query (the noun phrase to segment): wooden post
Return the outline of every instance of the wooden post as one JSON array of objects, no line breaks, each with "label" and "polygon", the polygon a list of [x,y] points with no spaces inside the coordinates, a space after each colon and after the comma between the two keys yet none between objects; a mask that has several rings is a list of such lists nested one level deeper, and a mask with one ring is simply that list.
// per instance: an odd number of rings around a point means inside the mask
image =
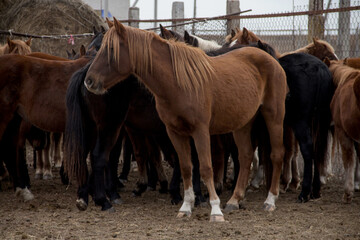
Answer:
[{"label": "wooden post", "polygon": [[[172,18],[175,19],[183,19],[184,17],[184,2],[173,2],[172,7]],[[183,33],[184,31],[184,26],[175,26],[177,27],[172,27],[172,30],[176,32]],[[178,24],[183,23],[183,21],[173,21],[172,24]]]},{"label": "wooden post", "polygon": [[[324,39],[324,24],[325,18],[321,15],[309,15],[308,18],[308,43],[309,43],[313,42],[313,38],[316,37],[320,39]],[[314,11],[323,10],[323,0],[309,0],[309,11]]]},{"label": "wooden post", "polygon": [[[227,3],[226,14],[230,14],[235,13],[240,11],[240,4],[239,0],[227,0]],[[240,19],[235,19],[231,20],[228,20],[227,23],[227,34],[230,34],[232,29],[235,29],[236,27],[240,27]]]},{"label": "wooden post", "polygon": [[[337,50],[336,52],[340,60],[344,58],[349,57],[350,51],[350,36],[351,38],[350,31],[350,13],[349,11],[347,12],[339,12],[338,25],[338,33],[337,46]],[[339,0],[339,7],[341,8],[350,7],[350,0]]]},{"label": "wooden post", "polygon": [[[139,8],[137,7],[130,7],[129,10],[129,20],[139,20]],[[133,22],[129,21],[129,26],[137,28],[139,28],[139,22]]]}]

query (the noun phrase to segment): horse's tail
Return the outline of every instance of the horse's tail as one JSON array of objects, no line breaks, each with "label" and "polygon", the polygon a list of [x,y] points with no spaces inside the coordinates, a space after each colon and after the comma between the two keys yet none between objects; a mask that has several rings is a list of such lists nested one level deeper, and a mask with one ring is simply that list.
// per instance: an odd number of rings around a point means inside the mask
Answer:
[{"label": "horse's tail", "polygon": [[70,80],[66,95],[66,104],[67,110],[66,121],[66,125],[64,137],[64,168],[70,179],[76,178],[80,186],[86,183],[87,175],[88,171],[87,170],[86,158],[89,152],[90,146],[89,140],[91,139],[89,135],[92,133],[91,128],[93,121],[91,121],[82,95],[83,81],[90,65],[90,63],[73,74]]},{"label": "horse's tail", "polygon": [[318,85],[318,89],[316,99],[316,105],[312,121],[312,132],[314,147],[314,155],[315,163],[320,169],[324,166],[328,148],[328,135],[330,128],[331,118],[332,120],[330,106],[331,100],[334,94],[334,87],[331,74],[327,67],[324,64],[324,70],[320,72],[320,81]]}]

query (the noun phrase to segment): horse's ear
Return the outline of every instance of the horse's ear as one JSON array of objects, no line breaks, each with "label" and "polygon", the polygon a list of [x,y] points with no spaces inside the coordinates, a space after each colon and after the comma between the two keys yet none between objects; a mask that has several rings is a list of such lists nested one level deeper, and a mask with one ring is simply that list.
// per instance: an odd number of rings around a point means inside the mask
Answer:
[{"label": "horse's ear", "polygon": [[242,32],[243,34],[242,35],[243,43],[248,44],[249,44],[249,32],[248,31],[244,26]]},{"label": "horse's ear", "polygon": [[330,59],[327,57],[325,57],[323,61],[329,68],[331,64],[330,62]]},{"label": "horse's ear", "polygon": [[15,46],[15,45],[12,40],[8,37],[7,39],[7,43],[9,48],[9,52],[11,52]]},{"label": "horse's ear", "polygon": [[259,41],[257,42],[259,47],[262,49],[264,49],[265,46],[264,45],[261,40],[257,40]]},{"label": "horse's ear", "polygon": [[239,28],[240,27],[237,27],[235,28],[236,32],[237,33],[241,31]]},{"label": "horse's ear", "polygon": [[232,28],[231,30],[231,38],[233,38],[236,34],[234,30]]},{"label": "horse's ear", "polygon": [[26,41],[25,42],[29,47],[31,44],[32,38],[31,37]]},{"label": "horse's ear", "polygon": [[76,52],[73,48],[72,50],[72,56],[75,56],[76,54]]},{"label": "horse's ear", "polygon": [[111,21],[106,17],[106,21],[108,25],[109,28],[113,27],[114,23]]},{"label": "horse's ear", "polygon": [[189,34],[185,29],[184,34],[184,39],[186,43],[189,43],[190,41],[190,35]]},{"label": "horse's ear", "polygon": [[104,27],[102,26],[101,25],[100,29],[102,33],[105,33],[106,31]]},{"label": "horse's ear", "polygon": [[81,45],[80,50],[80,56],[85,56],[86,54],[86,50],[84,46],[85,45]]},{"label": "horse's ear", "polygon": [[319,41],[319,39],[315,37],[313,38],[313,42],[315,46],[316,47],[320,47],[323,46],[319,43],[318,39]]},{"label": "horse's ear", "polygon": [[123,35],[126,31],[126,30],[123,24],[121,24],[114,16],[114,26],[117,31],[120,35]]},{"label": "horse's ear", "polygon": [[161,34],[164,39],[170,39],[174,38],[173,34],[165,28],[160,24]]},{"label": "horse's ear", "polygon": [[67,49],[66,52],[69,60],[72,56],[72,55]]},{"label": "horse's ear", "polygon": [[97,27],[93,26],[93,34],[96,35],[99,33],[96,28]]}]

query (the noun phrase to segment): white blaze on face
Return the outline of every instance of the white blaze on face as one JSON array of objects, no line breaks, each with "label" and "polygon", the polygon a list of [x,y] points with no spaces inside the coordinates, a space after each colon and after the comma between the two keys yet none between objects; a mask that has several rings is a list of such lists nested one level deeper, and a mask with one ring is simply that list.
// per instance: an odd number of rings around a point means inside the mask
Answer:
[{"label": "white blaze on face", "polygon": [[233,47],[237,42],[237,40],[233,41],[232,41],[229,46],[229,47]]},{"label": "white blaze on face", "polygon": [[221,45],[220,45],[214,41],[205,40],[199,37],[192,35],[191,36],[197,39],[199,45],[198,47],[204,51],[206,52],[209,51],[213,51],[218,49],[221,48]]}]

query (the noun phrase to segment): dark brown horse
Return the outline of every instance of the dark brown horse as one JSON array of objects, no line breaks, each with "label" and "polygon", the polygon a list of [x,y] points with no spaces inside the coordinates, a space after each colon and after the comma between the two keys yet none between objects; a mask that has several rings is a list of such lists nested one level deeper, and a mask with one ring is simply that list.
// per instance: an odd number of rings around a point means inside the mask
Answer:
[{"label": "dark brown horse", "polygon": [[282,138],[283,134],[283,122],[285,110],[286,80],[285,73],[277,61],[265,52],[256,48],[244,48],[232,51],[227,54],[213,58],[208,57],[200,50],[181,43],[163,40],[154,33],[144,31],[124,26],[115,19],[114,24],[105,35],[102,46],[99,51],[87,74],[85,82],[88,89],[97,94],[102,94],[117,83],[125,79],[131,74],[136,74],[155,97],[157,110],[160,117],[165,124],[169,136],[179,156],[181,170],[184,182],[185,195],[183,204],[178,215],[180,217],[191,214],[191,208],[194,202],[194,196],[191,179],[191,157],[189,139],[193,138],[199,158],[201,175],[208,189],[212,208],[210,221],[225,221],[220,208],[220,200],[215,192],[210,155],[210,134],[219,134],[233,132],[236,144],[240,150],[239,157],[241,168],[236,188],[232,197],[227,204],[227,209],[238,209],[240,201],[244,196],[253,155],[250,137],[252,122],[258,111],[263,115],[269,132],[271,144],[271,160],[274,166],[271,187],[265,205],[265,210],[275,210],[275,201],[279,192],[279,182],[284,151]]},{"label": "dark brown horse", "polygon": [[[85,57],[72,61],[60,61],[46,60],[34,57],[15,55],[5,55],[0,57],[0,139],[4,140],[3,136],[6,128],[11,124],[13,130],[18,132],[14,134],[6,134],[9,136],[20,138],[19,132],[21,121],[16,120],[19,118],[25,120],[44,131],[51,132],[63,132],[65,128],[65,94],[68,82],[73,73],[88,62],[89,58]],[[16,176],[21,180],[22,177],[20,173],[16,171],[16,167],[8,167],[13,170],[9,175]],[[7,166],[14,165],[16,161],[12,158],[8,158]],[[18,187],[16,181],[14,187],[26,188],[27,183],[22,183]],[[17,148],[25,145],[20,146],[16,143]]]},{"label": "dark brown horse", "polygon": [[325,60],[329,67],[329,68],[333,75],[333,79],[336,89],[334,96],[331,102],[331,107],[332,115],[335,126],[335,136],[340,144],[341,148],[343,164],[345,171],[345,190],[343,200],[346,203],[350,203],[352,200],[354,192],[354,181],[356,165],[359,160],[360,152],[359,153],[360,132],[359,128],[360,120],[360,71],[348,66],[343,65],[342,61],[329,60]]}]

